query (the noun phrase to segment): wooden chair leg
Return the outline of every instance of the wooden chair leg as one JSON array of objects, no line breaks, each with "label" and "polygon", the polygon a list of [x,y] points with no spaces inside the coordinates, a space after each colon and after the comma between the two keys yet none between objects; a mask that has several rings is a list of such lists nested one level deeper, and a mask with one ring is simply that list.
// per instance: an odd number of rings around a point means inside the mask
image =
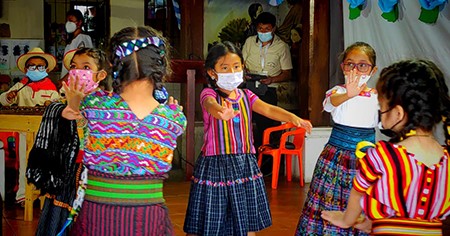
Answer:
[{"label": "wooden chair leg", "polygon": [[278,154],[274,155],[273,156],[273,160],[272,177],[272,189],[277,189],[278,179],[279,175],[280,161],[280,155]]},{"label": "wooden chair leg", "polygon": [[45,196],[41,196],[39,197],[40,203],[40,210],[42,210],[43,209],[46,197]]},{"label": "wooden chair leg", "polygon": [[33,203],[34,199],[33,194],[34,189],[32,184],[26,184],[25,194],[25,198],[24,215],[24,221],[32,221],[33,219]]}]

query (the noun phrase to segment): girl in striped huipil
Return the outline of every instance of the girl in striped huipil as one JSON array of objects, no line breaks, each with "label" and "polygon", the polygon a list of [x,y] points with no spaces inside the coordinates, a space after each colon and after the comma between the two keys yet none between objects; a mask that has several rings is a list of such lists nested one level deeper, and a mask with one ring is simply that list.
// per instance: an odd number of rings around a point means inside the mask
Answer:
[{"label": "girl in striped huipil", "polygon": [[[347,228],[355,224],[362,210],[366,213],[367,221],[372,223],[371,234],[396,235],[446,235],[442,231],[442,221],[450,216],[450,169],[449,158],[450,136],[450,103],[449,92],[442,73],[433,62],[425,60],[407,60],[395,63],[382,70],[377,86],[382,127],[381,132],[392,137],[389,142],[379,141],[374,148],[368,149],[366,153],[361,153],[360,163],[361,167],[354,180],[346,211],[322,211],[322,217],[338,227]],[[443,147],[432,133],[440,122],[443,122],[446,141]]]},{"label": "girl in striped huipil", "polygon": [[266,194],[262,173],[258,167],[253,144],[251,116],[253,111],[278,121],[291,122],[298,126],[303,126],[309,133],[312,127],[309,121],[304,120],[281,108],[267,104],[250,91],[246,89],[237,89],[243,81],[243,57],[241,51],[233,44],[229,42],[217,44],[210,49],[205,64],[210,87],[203,90],[200,96],[204,122],[204,142],[201,153],[196,164],[192,181],[188,206],[184,224],[184,231],[189,235],[252,235],[256,232],[268,227],[272,224],[271,216]]},{"label": "girl in striped huipil", "polygon": [[183,133],[186,125],[186,119],[176,101],[169,98],[169,104],[165,104],[167,93],[162,85],[170,67],[168,55],[169,50],[165,40],[160,33],[149,27],[127,27],[116,33],[111,39],[110,61],[113,67],[113,93],[100,90],[87,95],[83,90],[85,85],[80,86],[80,78],[72,78],[75,83],[64,84],[68,105],[63,112],[63,117],[70,119],[80,118],[86,120],[83,162],[87,169],[87,186],[82,207],[71,233],[75,235],[145,235],[152,236],[173,235],[173,229],[163,195],[163,182],[170,168],[177,137]]}]

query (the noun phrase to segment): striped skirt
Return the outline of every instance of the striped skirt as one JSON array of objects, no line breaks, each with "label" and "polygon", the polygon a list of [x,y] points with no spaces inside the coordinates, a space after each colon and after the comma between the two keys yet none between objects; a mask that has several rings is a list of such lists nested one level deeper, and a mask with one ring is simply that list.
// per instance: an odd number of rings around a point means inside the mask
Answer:
[{"label": "striped skirt", "polygon": [[187,211],[184,224],[184,231],[189,234],[204,235],[232,235],[236,236],[245,235],[249,232],[255,232],[271,226],[272,222],[265,186],[262,174],[258,168],[256,158],[254,154],[237,154],[233,155],[200,156],[197,161],[191,185],[189,200]]},{"label": "striped skirt", "polygon": [[321,216],[321,212],[325,210],[332,211],[342,211],[346,209],[348,197],[349,197],[353,179],[357,171],[358,162],[354,154],[357,142],[365,140],[371,142],[375,142],[375,130],[367,128],[356,128],[335,124],[332,131],[330,139],[321,153],[317,161],[310,186],[299,221],[297,226],[296,235],[365,235],[364,233],[352,228],[344,229],[334,226],[322,220]]},{"label": "striped skirt", "polygon": [[163,180],[149,177],[120,177],[108,175],[93,171],[89,171],[87,188],[84,202],[71,232],[72,235],[80,235],[111,236],[115,235],[119,236],[160,236],[173,235],[173,229],[169,218],[167,206],[165,206],[162,192]]},{"label": "striped skirt", "polygon": [[429,235],[427,236],[436,235],[443,235],[442,226],[442,221],[424,221],[408,219],[390,218],[385,219],[372,220],[372,235]]}]

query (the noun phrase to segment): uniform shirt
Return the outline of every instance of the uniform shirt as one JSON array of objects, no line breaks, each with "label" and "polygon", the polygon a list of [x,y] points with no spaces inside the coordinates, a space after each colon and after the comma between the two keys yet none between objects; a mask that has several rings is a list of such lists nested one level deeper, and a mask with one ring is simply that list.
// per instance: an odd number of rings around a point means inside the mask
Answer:
[{"label": "uniform shirt", "polygon": [[[83,47],[89,48],[93,48],[94,46],[93,44],[90,36],[85,34],[80,34],[72,40],[70,44],[66,45],[64,52],[64,56],[68,51],[72,51],[71,50]],[[68,72],[68,71],[63,65],[62,68],[60,78],[63,78]]]},{"label": "uniform shirt", "polygon": [[323,106],[324,110],[331,113],[333,121],[336,123],[343,125],[360,128],[375,128],[378,124],[378,106],[377,93],[373,89],[369,92],[363,92],[359,95],[352,98],[346,101],[340,105],[336,107],[331,104],[330,98],[334,93],[342,94],[346,93],[346,88],[342,85],[337,85],[331,89],[326,92],[326,96],[323,102]]},{"label": "uniform shirt", "polygon": [[141,175],[161,175],[170,171],[173,155],[173,150],[177,147],[176,139],[184,132],[187,123],[184,115],[179,106],[159,104],[151,113],[141,120],[133,113],[128,105],[117,93],[109,93],[99,90],[87,96],[83,101],[80,108],[87,121],[87,131],[84,136],[85,144],[83,161],[89,169],[120,176]]},{"label": "uniform shirt", "polygon": [[[263,74],[266,72],[268,76],[276,76],[280,74],[282,70],[289,70],[293,69],[291,56],[289,46],[276,35],[274,37],[272,43],[262,47],[261,41],[257,40],[257,35],[247,38],[242,51],[246,68],[252,73]],[[270,87],[277,87],[276,83],[273,85]]]},{"label": "uniform shirt", "polygon": [[[53,82],[48,78],[44,78],[43,80],[35,82],[31,82],[30,84],[26,85],[28,78],[24,77],[21,81],[12,86],[9,90],[0,94],[0,103],[5,106],[9,106],[15,104],[19,106],[34,106],[38,105],[43,106],[46,101],[51,100],[56,100],[59,98],[59,94]],[[14,90],[20,90],[15,98],[11,100],[7,100],[7,94]]]},{"label": "uniform shirt", "polygon": [[443,147],[444,153],[439,162],[431,166],[426,165],[417,160],[413,154],[408,152],[403,146],[383,141],[379,141],[376,147],[369,149],[364,157],[360,159],[360,169],[353,182],[353,185],[356,190],[365,194],[361,201],[362,207],[367,216],[371,219],[379,219],[393,217],[398,217],[423,220],[427,220],[444,219],[450,215],[450,185],[449,176],[450,172],[449,157],[447,150]]},{"label": "uniform shirt", "polygon": [[[203,156],[250,153],[257,153],[253,145],[252,126],[252,107],[255,101],[259,99],[252,91],[245,89],[236,89],[237,95],[236,99],[222,98],[211,88],[206,88],[201,92],[200,101],[202,106],[204,125],[204,143],[202,147]],[[203,103],[208,97],[212,97],[221,105],[225,103],[225,100],[231,102],[233,109],[241,111],[238,115],[227,121],[214,118],[211,114],[206,111]]]}]

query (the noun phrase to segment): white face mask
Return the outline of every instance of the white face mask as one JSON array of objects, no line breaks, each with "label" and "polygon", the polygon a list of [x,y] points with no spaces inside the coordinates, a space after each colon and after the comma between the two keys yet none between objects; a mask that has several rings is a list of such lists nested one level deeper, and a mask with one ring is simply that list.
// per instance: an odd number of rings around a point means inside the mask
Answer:
[{"label": "white face mask", "polygon": [[361,87],[363,84],[368,82],[371,77],[371,75],[361,75],[360,78],[358,85],[358,87]]},{"label": "white face mask", "polygon": [[[361,75],[359,80],[358,87],[361,87],[363,84],[368,82],[371,77],[371,75]],[[348,76],[344,76],[345,80],[345,84],[346,82],[347,84]]]},{"label": "white face mask", "polygon": [[216,83],[218,87],[226,90],[231,91],[235,90],[243,81],[243,71],[239,71],[241,72],[227,73],[216,73],[218,77],[218,78]]},{"label": "white face mask", "polygon": [[71,33],[75,32],[76,28],[77,30],[77,26],[74,22],[68,21],[67,21],[65,25],[65,28],[67,33]]}]

